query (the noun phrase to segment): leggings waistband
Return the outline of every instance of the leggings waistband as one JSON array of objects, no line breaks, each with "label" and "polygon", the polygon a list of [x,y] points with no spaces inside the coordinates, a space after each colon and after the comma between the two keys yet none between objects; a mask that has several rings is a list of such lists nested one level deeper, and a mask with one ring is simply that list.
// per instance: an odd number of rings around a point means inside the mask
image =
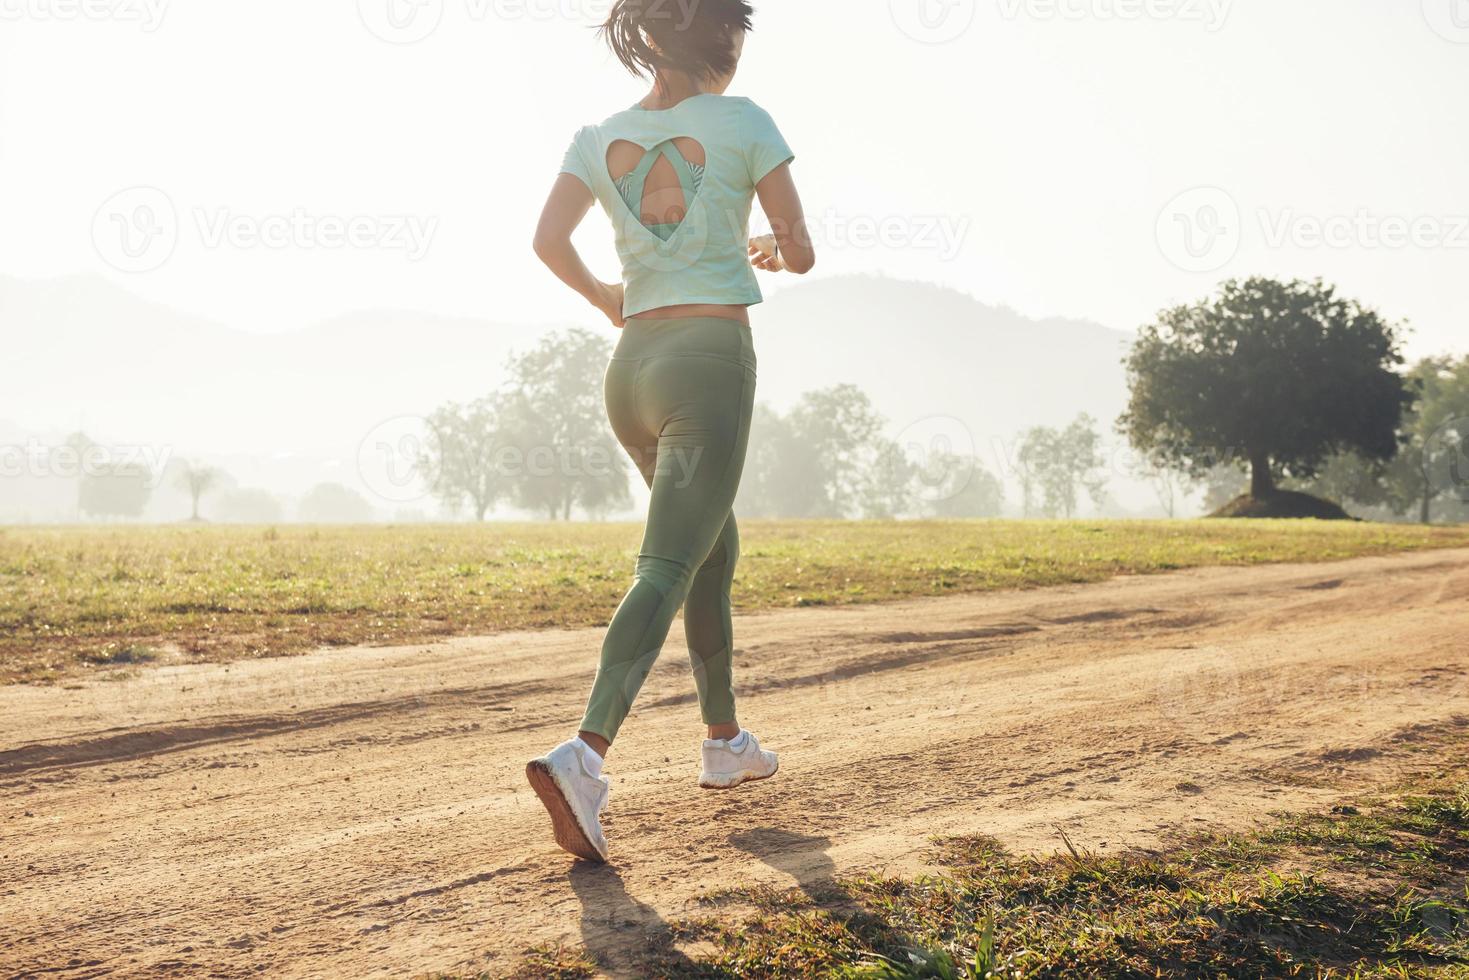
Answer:
[{"label": "leggings waistband", "polygon": [[627,321],[614,353],[615,359],[643,359],[662,356],[700,355],[723,357],[754,369],[756,364],[752,333],[748,325],[735,320],[713,317],[692,317],[671,319],[657,319],[635,318]]}]

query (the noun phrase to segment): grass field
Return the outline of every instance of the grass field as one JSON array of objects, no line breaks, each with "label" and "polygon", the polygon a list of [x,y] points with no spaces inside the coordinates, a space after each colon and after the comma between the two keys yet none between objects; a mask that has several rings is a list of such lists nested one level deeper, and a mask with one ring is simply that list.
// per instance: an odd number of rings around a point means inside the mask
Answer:
[{"label": "grass field", "polygon": [[[606,623],[630,580],[640,529],[632,525],[495,525],[310,528],[306,527],[0,528],[0,681],[54,681],[86,671],[115,672],[142,663],[230,659],[290,654],[326,645],[402,642],[515,629],[592,626]],[[1097,522],[750,522],[742,527],[743,549],[735,596],[739,610],[884,601],[899,598],[1094,581],[1121,573],[1142,574],[1196,566],[1327,560],[1424,548],[1469,546],[1469,529],[1369,524],[1265,521]]]}]

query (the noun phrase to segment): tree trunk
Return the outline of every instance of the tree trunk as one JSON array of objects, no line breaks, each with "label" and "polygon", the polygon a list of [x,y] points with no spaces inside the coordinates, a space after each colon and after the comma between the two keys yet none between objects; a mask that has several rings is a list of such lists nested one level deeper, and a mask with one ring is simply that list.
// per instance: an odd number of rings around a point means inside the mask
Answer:
[{"label": "tree trunk", "polygon": [[1432,514],[1431,510],[1433,495],[1431,488],[1425,488],[1421,502],[1421,524],[1428,525],[1432,523]]},{"label": "tree trunk", "polygon": [[1273,496],[1276,490],[1268,454],[1261,452],[1251,454],[1251,496],[1256,499],[1261,499]]}]

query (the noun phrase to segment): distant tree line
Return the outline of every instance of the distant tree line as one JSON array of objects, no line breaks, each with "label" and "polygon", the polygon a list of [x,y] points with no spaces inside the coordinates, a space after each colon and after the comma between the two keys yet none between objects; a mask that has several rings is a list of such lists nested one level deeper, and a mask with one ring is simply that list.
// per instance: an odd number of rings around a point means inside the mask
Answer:
[{"label": "distant tree line", "polygon": [[[79,432],[67,438],[64,446],[82,460],[76,480],[76,504],[78,516],[99,521],[143,519],[159,486],[171,486],[187,497],[189,509],[185,520],[191,523],[220,522],[250,524],[279,524],[286,516],[281,500],[263,489],[237,487],[227,472],[194,460],[175,460],[156,472],[144,463],[111,461],[108,449]],[[305,523],[368,523],[377,517],[370,503],[358,492],[339,483],[316,484],[296,505],[296,519]]]},{"label": "distant tree line", "polygon": [[[594,518],[630,508],[632,466],[607,425],[601,384],[611,344],[586,330],[574,329],[546,337],[536,349],[511,359],[504,388],[473,402],[444,404],[430,416],[422,463],[435,496],[448,508],[481,519],[502,502],[563,521],[578,512]],[[821,518],[884,518],[922,514],[981,517],[998,516],[1003,504],[1002,484],[972,456],[928,446],[903,446],[884,434],[889,426],[864,392],[849,384],[804,394],[785,414],[764,403],[756,408],[737,510],[752,517]],[[944,493],[927,492],[926,488],[940,485]]]},{"label": "distant tree line", "polygon": [[[1361,516],[1422,521],[1469,519],[1469,357],[1435,357],[1405,366],[1399,328],[1324,283],[1255,278],[1225,282],[1214,297],[1166,310],[1141,330],[1126,360],[1130,404],[1116,425],[1139,455],[1131,467],[1170,516],[1201,490],[1208,508],[1302,494],[1350,506]],[[1035,426],[1016,434],[997,477],[982,465],[972,447],[905,432],[898,436],[864,391],[846,383],[806,393],[787,409],[757,404],[737,510],[744,516],[778,518],[996,517],[1005,509],[1006,479],[1019,491],[1018,509],[1027,517],[1070,518],[1106,503],[1108,467],[1096,421],[1084,413],[1063,427]],[[502,504],[554,520],[601,518],[631,509],[633,468],[606,421],[602,381],[612,344],[600,335],[575,329],[554,334],[509,361],[504,386],[470,403],[447,402],[430,415],[417,460],[429,491],[448,511],[481,520]],[[138,520],[147,510],[155,487],[166,484],[187,497],[189,519],[274,523],[284,516],[281,502],[265,491],[238,487],[227,473],[197,461],[173,461],[162,474],[134,462],[108,464],[85,467],[77,483],[77,511],[94,519]],[[295,518],[312,523],[366,523],[377,514],[361,493],[340,484],[323,482],[297,502]],[[98,447],[79,432],[66,443],[79,456]]]},{"label": "distant tree line", "polygon": [[806,393],[784,414],[764,403],[757,406],[751,434],[750,449],[736,507],[739,513],[755,517],[850,519],[882,519],[911,516],[998,517],[1003,505],[1003,486],[971,452],[960,452],[941,444],[903,444],[886,435],[889,424],[857,386],[846,384]]}]

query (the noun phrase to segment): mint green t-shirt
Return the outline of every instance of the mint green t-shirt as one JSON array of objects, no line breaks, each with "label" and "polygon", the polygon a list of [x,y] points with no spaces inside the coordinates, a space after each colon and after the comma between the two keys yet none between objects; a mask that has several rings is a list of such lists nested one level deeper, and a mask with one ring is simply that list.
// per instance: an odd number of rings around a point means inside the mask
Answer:
[{"label": "mint green t-shirt", "polygon": [[[764,299],[747,255],[749,219],[756,186],[767,174],[795,158],[769,114],[747,98],[701,93],[665,110],[628,109],[578,131],[560,169],[586,184],[613,222],[625,289],[624,317],[671,305],[692,304],[754,305]],[[646,226],[640,218],[641,187],[651,167],[660,157],[675,165],[685,197],[686,217],[678,225]],[[607,168],[608,149],[617,141],[629,141],[645,150],[642,166],[615,182]],[[677,138],[692,138],[703,147],[705,159],[702,168],[684,158],[673,142]]]}]

